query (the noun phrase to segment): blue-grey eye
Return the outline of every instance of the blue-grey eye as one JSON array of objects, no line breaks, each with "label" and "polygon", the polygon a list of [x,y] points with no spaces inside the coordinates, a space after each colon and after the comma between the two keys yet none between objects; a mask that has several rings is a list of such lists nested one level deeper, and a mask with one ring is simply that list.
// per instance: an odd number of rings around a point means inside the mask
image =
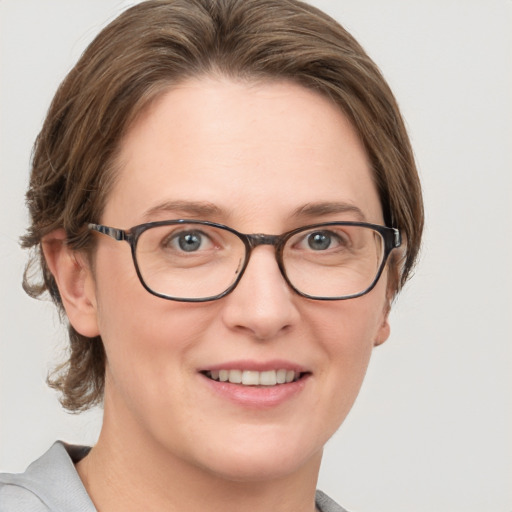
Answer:
[{"label": "blue-grey eye", "polygon": [[328,249],[331,245],[332,241],[332,237],[330,233],[326,232],[314,232],[307,236],[308,245],[311,249],[319,251]]},{"label": "blue-grey eye", "polygon": [[186,252],[190,252],[197,251],[201,246],[203,241],[201,233],[197,232],[188,232],[179,235],[177,240],[180,248],[181,249]]}]

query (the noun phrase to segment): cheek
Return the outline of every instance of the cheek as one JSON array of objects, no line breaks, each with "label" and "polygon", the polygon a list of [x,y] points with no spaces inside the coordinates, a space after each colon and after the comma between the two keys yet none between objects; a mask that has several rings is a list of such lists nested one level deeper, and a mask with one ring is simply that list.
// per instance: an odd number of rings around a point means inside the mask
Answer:
[{"label": "cheek", "polygon": [[142,378],[157,377],[160,372],[165,373],[169,366],[179,366],[181,358],[198,344],[202,333],[211,320],[212,315],[203,310],[154,297],[137,283],[132,293],[124,287],[108,297],[100,295],[98,303],[100,332],[104,343],[107,356],[112,371],[125,373]]},{"label": "cheek", "polygon": [[366,315],[361,314],[361,310],[351,311],[356,308],[348,308],[344,313],[338,317],[337,329],[329,335],[329,343],[326,347],[326,353],[330,359],[332,390],[335,400],[339,400],[342,394],[347,403],[347,407],[351,406],[357,395],[365,375],[372,351],[374,334],[373,324]]},{"label": "cheek", "polygon": [[381,328],[386,319],[385,311],[384,286],[381,293],[376,289],[364,296],[346,301],[317,303],[316,310],[311,312],[309,324],[315,326],[316,333],[315,338],[321,341],[327,354],[337,358],[342,358],[347,361],[368,359]]},{"label": "cheek", "polygon": [[196,370],[192,364],[193,359],[191,355],[201,343],[202,336],[214,320],[215,314],[204,310],[157,298],[142,290],[148,297],[137,295],[137,311],[132,311],[125,306],[128,296],[119,304],[110,305],[111,316],[107,322],[103,316],[104,335],[103,339],[107,357],[105,400],[105,407],[113,417],[122,418],[127,428],[142,435],[150,432],[164,444],[168,445],[170,432],[174,432],[173,422],[178,415],[186,423],[185,417],[190,414],[190,404],[194,404],[194,397],[188,385]]},{"label": "cheek", "polygon": [[187,369],[182,363],[185,356],[199,341],[201,334],[210,323],[215,314],[200,305],[196,307],[182,303],[164,300],[152,295],[143,288],[135,272],[130,254],[115,254],[105,251],[99,255],[102,259],[96,267],[102,271],[96,276],[97,284],[96,296],[98,325],[107,356],[109,377],[112,383],[127,391],[137,393],[143,389],[147,392],[162,385],[162,379],[166,380]]},{"label": "cheek", "polygon": [[337,421],[343,420],[357,396],[365,375],[375,342],[379,337],[382,327],[386,320],[385,309],[385,287],[381,286],[366,296],[351,300],[337,303],[320,304],[315,315],[316,321],[310,323],[315,326],[314,337],[322,347],[323,364],[320,366],[325,370],[326,396],[337,416]]}]

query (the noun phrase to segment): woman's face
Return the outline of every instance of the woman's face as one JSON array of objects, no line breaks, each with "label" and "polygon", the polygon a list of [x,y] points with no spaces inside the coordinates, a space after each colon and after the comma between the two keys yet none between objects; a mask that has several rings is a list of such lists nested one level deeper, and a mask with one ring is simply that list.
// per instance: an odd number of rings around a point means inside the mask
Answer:
[{"label": "woman's face", "polygon": [[[107,357],[104,428],[138,449],[228,478],[245,480],[280,477],[318,463],[323,445],[343,422],[358,393],[373,347],[388,337],[386,286],[386,273],[371,293],[356,299],[341,301],[315,301],[298,296],[287,286],[277,266],[273,246],[257,246],[237,289],[220,300],[203,303],[183,303],[161,299],[148,293],[137,279],[128,244],[98,234],[93,276],[86,285],[94,312],[95,328],[104,341]],[[381,208],[365,151],[347,119],[331,102],[309,90],[288,82],[246,83],[204,78],[183,83],[164,95],[135,123],[121,144],[118,179],[108,199],[101,223],[124,229],[150,221],[187,218],[220,222],[244,233],[280,234],[303,225],[329,221],[352,220],[383,224]],[[259,387],[213,381],[204,373],[214,370],[294,370],[304,376],[296,382]]]}]

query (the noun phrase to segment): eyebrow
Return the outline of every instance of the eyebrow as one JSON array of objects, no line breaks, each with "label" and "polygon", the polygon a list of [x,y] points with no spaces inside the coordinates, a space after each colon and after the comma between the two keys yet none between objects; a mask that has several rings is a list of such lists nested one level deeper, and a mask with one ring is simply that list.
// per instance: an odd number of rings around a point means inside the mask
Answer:
[{"label": "eyebrow", "polygon": [[[202,219],[206,219],[214,217],[223,218],[227,215],[227,212],[213,203],[206,201],[191,201],[176,200],[172,201],[165,201],[154,206],[144,212],[143,218],[149,222],[156,215],[166,213],[172,213],[176,215],[182,215]],[[297,208],[291,214],[291,218],[311,218],[337,214],[352,214],[360,221],[366,221],[366,217],[360,208],[350,203],[344,202],[318,202],[314,203],[308,203]]]},{"label": "eyebrow", "polygon": [[220,216],[223,214],[223,210],[214,204],[206,201],[195,202],[187,201],[166,201],[156,205],[145,211],[143,217],[147,220],[151,220],[155,215],[170,212],[177,214],[183,214],[189,216],[200,218],[216,216]]},{"label": "eyebrow", "polygon": [[335,214],[344,214],[348,213],[352,214],[360,221],[366,221],[366,217],[360,208],[350,203],[344,202],[319,202],[317,203],[309,203],[298,208],[294,211],[293,216],[298,217],[307,217],[305,218],[324,216]]}]

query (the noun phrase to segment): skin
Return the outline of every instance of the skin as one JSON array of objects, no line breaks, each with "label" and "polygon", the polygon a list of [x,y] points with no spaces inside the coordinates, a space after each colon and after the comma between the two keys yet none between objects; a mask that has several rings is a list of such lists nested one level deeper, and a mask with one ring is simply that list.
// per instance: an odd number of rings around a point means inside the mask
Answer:
[{"label": "skin", "polygon": [[[195,304],[167,301],[149,294],[137,279],[128,245],[98,234],[93,271],[84,256],[72,253],[62,241],[65,235],[59,230],[46,239],[45,254],[58,283],[70,322],[87,337],[101,334],[107,354],[104,422],[99,441],[77,469],[98,510],[239,510],[242,500],[244,510],[313,511],[314,495],[323,446],[345,419],[358,393],[373,347],[389,337],[386,272],[371,293],[348,301],[315,301],[300,297],[287,286],[278,269],[272,247],[262,245],[255,250],[240,284],[230,295],[213,302]],[[365,151],[352,126],[338,108],[327,99],[297,85],[285,82],[245,83],[213,76],[185,82],[166,93],[138,119],[123,141],[119,158],[120,172],[103,214],[102,224],[127,229],[142,222],[186,217],[221,222],[242,232],[279,234],[305,224],[338,220],[363,220],[382,225],[382,212]],[[311,372],[301,391],[277,406],[254,408],[234,403],[211,391],[199,369],[231,361],[248,360],[259,363],[278,359],[289,361]],[[209,203],[211,211],[197,211],[171,203],[178,201]],[[337,203],[329,208],[303,209],[307,204]]]}]

